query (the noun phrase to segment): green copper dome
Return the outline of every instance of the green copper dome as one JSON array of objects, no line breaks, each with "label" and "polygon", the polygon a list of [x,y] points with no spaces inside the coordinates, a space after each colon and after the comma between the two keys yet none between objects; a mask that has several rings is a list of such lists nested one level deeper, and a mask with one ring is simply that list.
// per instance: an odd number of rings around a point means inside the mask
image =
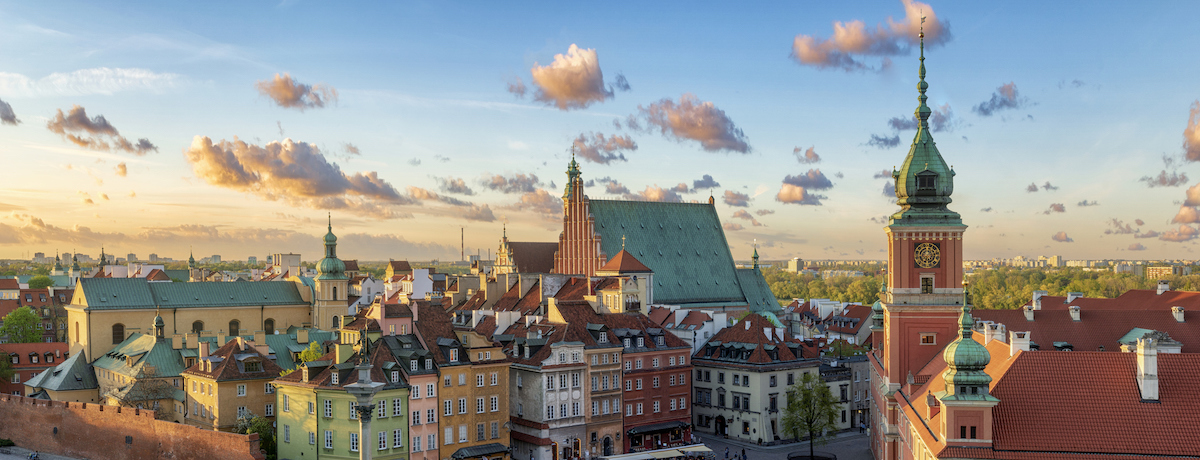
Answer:
[{"label": "green copper dome", "polygon": [[579,169],[579,166],[575,158],[574,151],[574,146],[572,149],[572,158],[567,171],[568,179],[564,191],[564,199],[571,197],[575,191],[575,181],[580,178],[581,173]]},{"label": "green copper dome", "polygon": [[988,395],[988,388],[993,378],[984,371],[991,359],[987,348],[972,338],[974,321],[970,309],[966,283],[964,281],[964,298],[959,320],[960,336],[943,350],[943,357],[947,364],[943,377],[946,387],[946,394],[959,399],[995,399]]},{"label": "green copper dome", "polygon": [[336,255],[336,244],[337,238],[332,232],[331,219],[324,239],[325,249],[325,257],[319,261],[317,268],[318,272],[316,279],[323,280],[336,280],[347,279],[345,272],[345,265]]},{"label": "green copper dome", "polygon": [[950,168],[940,154],[930,132],[929,119],[932,112],[927,104],[925,72],[922,35],[918,90],[919,107],[913,112],[919,121],[918,129],[906,158],[900,170],[894,170],[892,174],[895,181],[895,191],[901,210],[891,216],[891,224],[922,225],[962,225],[959,214],[948,209],[947,205],[952,201],[954,171]]}]

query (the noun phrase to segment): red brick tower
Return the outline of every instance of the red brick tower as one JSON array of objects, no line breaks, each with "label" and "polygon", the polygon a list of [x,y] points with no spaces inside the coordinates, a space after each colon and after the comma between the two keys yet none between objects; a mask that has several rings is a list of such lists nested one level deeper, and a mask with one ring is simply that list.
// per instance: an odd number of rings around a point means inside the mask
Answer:
[{"label": "red brick tower", "polygon": [[601,250],[600,235],[594,231],[594,219],[589,209],[589,200],[584,193],[579,167],[573,155],[567,171],[568,178],[563,196],[564,208],[564,228],[559,237],[559,249],[555,255],[553,273],[592,275],[610,258]]}]

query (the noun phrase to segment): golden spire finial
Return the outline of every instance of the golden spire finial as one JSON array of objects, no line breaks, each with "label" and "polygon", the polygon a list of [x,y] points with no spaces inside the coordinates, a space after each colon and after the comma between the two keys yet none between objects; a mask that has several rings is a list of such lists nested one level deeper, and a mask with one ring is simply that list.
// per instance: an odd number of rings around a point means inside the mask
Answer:
[{"label": "golden spire finial", "polygon": [[625,249],[626,237],[624,234],[622,237],[622,248],[623,252]]}]

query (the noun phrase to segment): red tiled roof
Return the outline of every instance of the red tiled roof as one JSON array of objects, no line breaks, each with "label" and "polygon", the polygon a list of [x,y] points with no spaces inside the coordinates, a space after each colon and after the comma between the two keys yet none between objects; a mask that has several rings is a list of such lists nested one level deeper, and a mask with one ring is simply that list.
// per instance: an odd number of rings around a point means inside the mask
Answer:
[{"label": "red tiled roof", "polygon": [[13,278],[2,278],[0,281],[0,290],[19,290],[20,286],[19,282]]},{"label": "red tiled roof", "polygon": [[1095,454],[1125,454],[1194,456],[1200,452],[1200,437],[1194,433],[1200,421],[1200,354],[1158,354],[1159,402],[1142,402],[1136,378],[1135,353],[1060,352],[1025,352],[1017,356],[1015,361],[994,386],[992,394],[1001,401],[993,411],[994,449],[1005,451],[1081,452]]},{"label": "red tiled roof", "polygon": [[[756,344],[748,359],[741,361],[758,364],[766,364],[778,361],[791,361],[806,358],[802,356],[796,356],[787,344],[792,343],[800,344],[801,349],[805,347],[804,342],[793,337],[785,331],[781,340],[776,333],[774,324],[768,319],[758,314],[751,313],[734,325],[726,327],[710,338],[708,342],[720,341],[722,345],[731,343]],[[702,348],[694,354],[695,358],[705,358],[720,359],[720,347],[709,352],[707,346]],[[778,348],[778,359],[771,358],[765,349],[765,345],[772,345]],[[771,328],[771,336],[767,337],[764,333],[764,328]]]},{"label": "red tiled roof", "polygon": [[[1041,296],[1041,310],[1067,310],[1069,306],[1079,306],[1083,309],[1138,310],[1163,310],[1170,311],[1172,306],[1181,306],[1188,310],[1200,310],[1200,292],[1182,291],[1167,291],[1160,295],[1154,290],[1130,290],[1115,298],[1092,298],[1082,297],[1074,299],[1071,303],[1065,303],[1067,297],[1057,296]],[[1032,300],[1024,304],[1032,306]]]},{"label": "red tiled roof", "polygon": [[[238,379],[265,379],[277,377],[284,370],[267,357],[260,353],[253,347],[254,343],[248,341],[243,343],[239,340],[231,340],[210,354],[224,359],[215,365],[211,371],[204,371],[202,359],[184,371],[184,373],[212,378],[218,381]],[[237,360],[234,356],[238,354],[252,354],[260,358],[261,370],[256,372],[245,372],[237,366]]]},{"label": "red tiled roof", "polygon": [[512,255],[512,262],[516,267],[517,273],[548,273],[553,272],[554,256],[558,248],[558,243],[554,242],[507,242]]},{"label": "red tiled roof", "polygon": [[519,311],[524,315],[535,314],[541,306],[541,294],[540,279],[539,281],[535,281],[523,297],[517,302],[513,308],[514,311]]},{"label": "red tiled roof", "polygon": [[584,278],[573,277],[568,279],[554,296],[558,301],[573,300],[582,300],[587,293],[588,285],[588,280]]},{"label": "red tiled roof", "polygon": [[[54,305],[56,299],[49,294],[49,290],[45,288],[41,289],[21,289],[19,293],[19,299],[22,305],[27,305],[33,307],[45,307]],[[43,296],[46,297],[44,301],[42,300]]]},{"label": "red tiled roof", "polygon": [[482,308],[486,302],[484,290],[478,290],[471,297],[463,301],[460,305],[455,308],[458,310],[474,310]]},{"label": "red tiled roof", "polygon": [[356,259],[354,260],[343,260],[344,268],[345,266],[345,271],[359,271],[358,263]]},{"label": "red tiled roof", "polygon": [[[857,334],[867,321],[866,320],[872,313],[871,307],[862,305],[849,305],[840,312],[835,312],[835,314],[824,322],[827,331],[849,334]],[[841,325],[835,317],[839,317],[851,320],[857,318],[858,322],[841,320]]]},{"label": "red tiled roof", "polygon": [[155,268],[148,273],[146,277],[147,280],[156,281],[171,281],[171,279],[162,269]]},{"label": "red tiled roof", "polygon": [[673,321],[674,312],[666,307],[654,306],[650,308],[647,314],[651,321],[657,324],[663,325],[669,320]]},{"label": "red tiled roof", "polygon": [[408,272],[412,271],[412,266],[406,261],[403,260],[399,261],[390,261],[389,266],[394,272],[398,272],[403,271]]},{"label": "red tiled roof", "polygon": [[1001,310],[973,309],[972,314],[976,319],[1003,323],[1008,331],[1031,331],[1030,339],[1039,345],[1041,350],[1052,349],[1053,342],[1069,342],[1075,351],[1097,351],[1101,345],[1105,351],[1120,351],[1118,340],[1134,328],[1141,328],[1165,332],[1174,340],[1181,342],[1183,353],[1200,352],[1200,327],[1195,323],[1200,322],[1200,315],[1197,311],[1185,312],[1185,323],[1176,322],[1171,311],[1131,309],[1127,310],[1098,308],[1094,306],[1080,307],[1080,321],[1073,321],[1067,309],[1046,309],[1043,303],[1043,309],[1034,311],[1034,321],[1026,321],[1023,310]]},{"label": "red tiled roof", "polygon": [[675,327],[693,325],[698,327],[709,321],[712,321],[712,317],[706,313],[698,311],[691,311],[681,320],[679,320]]},{"label": "red tiled roof", "polygon": [[653,272],[626,250],[622,249],[621,251],[604,265],[596,271],[602,271],[622,273],[642,273]]},{"label": "red tiled roof", "polygon": [[520,282],[516,282],[503,294],[500,297],[493,306],[493,310],[498,311],[512,311],[516,309],[517,303],[521,301]]}]

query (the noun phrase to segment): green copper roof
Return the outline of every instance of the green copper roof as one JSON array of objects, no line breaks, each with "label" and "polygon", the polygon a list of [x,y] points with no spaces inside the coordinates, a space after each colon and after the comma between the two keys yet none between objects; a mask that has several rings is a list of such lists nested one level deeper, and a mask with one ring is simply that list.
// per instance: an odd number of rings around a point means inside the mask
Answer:
[{"label": "green copper roof", "polygon": [[337,258],[336,251],[337,238],[333,233],[330,221],[327,233],[324,238],[325,248],[325,257],[319,261],[317,266],[318,274],[317,279],[322,280],[336,280],[349,279],[345,274],[345,264],[341,260]]},{"label": "green copper roof", "polygon": [[572,159],[569,165],[567,172],[568,177],[566,185],[564,188],[564,194],[563,199],[565,200],[572,196],[575,191],[576,183],[580,175],[580,171],[574,155],[574,150],[572,153]]},{"label": "green copper roof", "polygon": [[81,350],[57,365],[46,370],[24,383],[30,387],[58,391],[64,391],[90,389],[99,388],[92,365],[88,363],[85,353]]},{"label": "green copper roof", "polygon": [[755,269],[736,269],[738,284],[742,291],[751,312],[761,312],[766,316],[775,311],[781,311],[782,309],[777,299],[773,293],[759,270]]},{"label": "green copper roof", "polygon": [[149,282],[141,278],[82,278],[79,283],[79,289],[85,296],[89,310],[209,307],[241,306],[304,305],[308,304],[300,295],[294,282],[199,282],[181,283]]},{"label": "green copper roof", "polygon": [[943,356],[948,366],[943,376],[946,386],[946,393],[961,398],[972,396],[986,396],[986,390],[978,394],[959,394],[959,386],[983,386],[985,389],[992,380],[991,376],[985,372],[985,368],[990,362],[990,354],[984,346],[973,339],[972,327],[974,322],[968,305],[964,305],[960,314],[960,336],[943,350]]},{"label": "green copper roof", "polygon": [[142,373],[151,374],[150,370],[145,366],[153,366],[153,376],[164,377],[178,376],[185,369],[182,357],[179,350],[173,350],[171,340],[158,340],[153,336],[134,332],[130,337],[93,362],[94,367],[107,370],[130,377],[136,378],[142,376]]},{"label": "green copper roof", "polygon": [[918,90],[919,107],[913,112],[919,121],[918,129],[903,165],[899,171],[893,171],[897,202],[901,207],[900,211],[892,215],[890,225],[913,225],[922,226],[962,225],[959,214],[948,209],[947,205],[952,201],[954,171],[950,168],[940,154],[930,132],[929,119],[931,111],[927,104],[924,58],[922,35]]},{"label": "green copper roof", "polygon": [[622,248],[622,237],[625,236],[625,249],[654,272],[654,302],[666,304],[713,303],[732,306],[742,304],[746,301],[729,247],[714,206],[706,204],[602,200],[590,200],[590,209],[595,222],[594,229],[601,237],[601,250],[610,257],[615,256]]}]

